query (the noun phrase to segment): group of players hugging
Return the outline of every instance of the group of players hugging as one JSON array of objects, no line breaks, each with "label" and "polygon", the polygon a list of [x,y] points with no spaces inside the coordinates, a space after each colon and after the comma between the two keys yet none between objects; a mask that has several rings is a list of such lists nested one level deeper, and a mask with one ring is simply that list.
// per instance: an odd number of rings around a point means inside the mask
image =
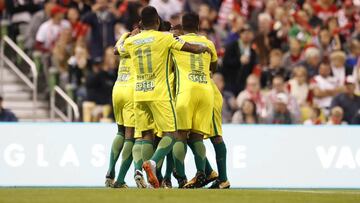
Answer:
[{"label": "group of players hugging", "polygon": [[[197,34],[199,27],[199,15],[192,13],[187,13],[182,16],[182,24],[172,27],[167,22],[163,22],[154,7],[149,6],[142,9],[140,27],[129,33],[124,33],[115,46],[114,53],[120,57],[118,77],[113,89],[113,101],[115,118],[118,126],[118,132],[112,144],[109,167],[105,183],[106,187],[121,188],[127,188],[125,177],[133,161],[135,170],[134,179],[138,188],[172,188],[171,174],[177,179],[179,188],[201,188],[212,182],[210,188],[219,189],[225,189],[230,187],[226,171],[226,147],[222,137],[221,115],[222,103],[222,95],[211,78],[212,72],[216,71],[218,60],[214,44],[205,37]],[[188,181],[185,172],[184,160],[187,150],[188,145],[193,153],[197,172],[194,178]],[[203,139],[210,139],[215,150],[218,173],[213,170],[206,156],[206,151]],[[115,181],[115,166],[121,152],[121,166],[118,176]],[[163,177],[161,169],[166,158],[166,172]],[[147,176],[147,183],[143,176],[143,170]]]}]

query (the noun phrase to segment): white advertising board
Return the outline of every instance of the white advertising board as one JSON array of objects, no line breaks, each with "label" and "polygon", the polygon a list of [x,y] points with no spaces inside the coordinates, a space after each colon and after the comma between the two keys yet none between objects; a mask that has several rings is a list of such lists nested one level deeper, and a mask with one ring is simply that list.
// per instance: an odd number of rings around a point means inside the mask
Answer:
[{"label": "white advertising board", "polygon": [[[233,125],[223,125],[223,131],[228,153],[227,161],[228,165],[228,176],[232,187],[245,188],[360,188],[360,126],[313,126]],[[0,128],[0,186],[103,186],[105,174],[107,170],[109,152],[113,138],[117,129],[115,124],[58,123],[1,123]],[[190,179],[196,172],[191,150],[188,150],[186,161],[186,173]],[[215,170],[216,168],[215,155],[211,142],[206,140],[207,155]],[[133,168],[131,168],[126,179],[128,185],[135,186],[133,179]],[[120,166],[116,166],[117,172]]]}]

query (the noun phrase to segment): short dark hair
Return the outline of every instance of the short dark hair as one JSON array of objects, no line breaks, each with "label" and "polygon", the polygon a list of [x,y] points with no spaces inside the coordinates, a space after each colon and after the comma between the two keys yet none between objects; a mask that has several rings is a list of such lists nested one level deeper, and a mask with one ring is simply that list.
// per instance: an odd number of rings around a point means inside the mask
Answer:
[{"label": "short dark hair", "polygon": [[200,22],[199,15],[195,13],[194,13],[187,13],[182,16],[182,26],[184,30],[198,31]]},{"label": "short dark hair", "polygon": [[163,21],[160,17],[160,26],[159,31],[170,31],[171,29],[171,23],[168,21]]},{"label": "short dark hair", "polygon": [[144,8],[143,9],[141,12],[141,19],[142,25],[146,27],[151,26],[157,23],[159,19],[159,16],[156,9],[155,8],[151,6],[148,6]]},{"label": "short dark hair", "polygon": [[0,102],[4,101],[3,100],[3,98],[0,94]]}]

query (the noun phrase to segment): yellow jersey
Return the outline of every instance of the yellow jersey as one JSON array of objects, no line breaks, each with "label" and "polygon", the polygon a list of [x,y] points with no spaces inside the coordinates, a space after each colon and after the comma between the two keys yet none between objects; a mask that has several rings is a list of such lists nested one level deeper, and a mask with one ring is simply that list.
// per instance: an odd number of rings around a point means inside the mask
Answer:
[{"label": "yellow jersey", "polygon": [[168,33],[165,33],[153,30],[146,30],[136,35],[126,39],[123,47],[122,54],[129,54],[136,74],[135,81],[134,101],[145,101],[168,100],[172,100],[172,91],[169,76],[172,72],[169,62],[170,62],[170,50],[181,50],[185,42],[179,39],[174,38],[172,34]]},{"label": "yellow jersey", "polygon": [[180,35],[180,39],[186,42],[193,44],[199,44],[210,48],[213,54],[214,55],[208,54],[210,53],[195,54],[187,52],[175,50],[172,50],[173,59],[176,67],[178,71],[177,74],[177,93],[182,92],[191,88],[211,87],[210,82],[210,63],[218,60],[215,47],[213,43],[204,36],[202,36],[192,33],[181,36]]},{"label": "yellow jersey", "polygon": [[[117,79],[116,84],[122,86],[133,86],[134,84],[134,79],[135,71],[133,67],[132,69],[132,65],[131,60],[129,55],[120,55],[120,61],[118,69],[118,75]],[[120,54],[123,49],[123,47],[125,39],[131,34],[129,33],[124,33],[117,42],[115,46]]]}]

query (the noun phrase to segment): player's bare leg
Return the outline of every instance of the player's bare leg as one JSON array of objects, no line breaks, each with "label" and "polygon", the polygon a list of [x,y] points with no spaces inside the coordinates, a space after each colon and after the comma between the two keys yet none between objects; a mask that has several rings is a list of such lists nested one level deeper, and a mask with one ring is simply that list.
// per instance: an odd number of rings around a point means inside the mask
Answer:
[{"label": "player's bare leg", "polygon": [[176,141],[173,147],[173,156],[175,168],[174,175],[178,182],[179,188],[183,188],[184,186],[187,182],[187,178],[185,173],[185,169],[184,162],[187,150],[187,136],[189,132],[183,130],[179,130],[175,136]]},{"label": "player's bare leg", "polygon": [[226,155],[227,153],[226,146],[221,136],[216,136],[211,138],[211,141],[214,147],[216,155],[217,169],[218,167],[219,176],[217,180],[215,180],[215,181],[210,188],[213,189],[225,189],[230,188],[230,182],[229,182],[227,177],[226,160]]},{"label": "player's bare leg", "polygon": [[123,147],[125,136],[125,130],[124,126],[122,126],[118,125],[118,131],[113,141],[111,150],[110,154],[109,167],[106,176],[105,185],[106,187],[110,187],[113,185],[115,176],[115,166],[120,154]]},{"label": "player's bare leg", "polygon": [[125,127],[125,140],[122,152],[122,160],[120,169],[118,177],[115,183],[114,184],[114,188],[126,188],[128,187],[125,182],[125,177],[131,165],[133,158],[132,154],[132,150],[134,145],[134,133],[135,129],[132,127]]},{"label": "player's bare leg", "polygon": [[205,170],[206,160],[206,151],[205,146],[203,142],[203,135],[191,132],[189,136],[188,143],[188,144],[192,151],[194,155],[197,172],[195,177],[184,186],[184,188],[199,188],[203,186],[205,184],[206,180]]},{"label": "player's bare leg", "polygon": [[163,135],[164,135],[159,144],[155,152],[149,161],[144,162],[143,167],[143,168],[147,174],[148,180],[151,185],[155,188],[159,188],[160,185],[158,180],[156,176],[156,167],[158,163],[159,165],[160,160],[163,160],[167,154],[171,151],[175,142],[175,140],[174,136],[175,132],[164,132]]}]

